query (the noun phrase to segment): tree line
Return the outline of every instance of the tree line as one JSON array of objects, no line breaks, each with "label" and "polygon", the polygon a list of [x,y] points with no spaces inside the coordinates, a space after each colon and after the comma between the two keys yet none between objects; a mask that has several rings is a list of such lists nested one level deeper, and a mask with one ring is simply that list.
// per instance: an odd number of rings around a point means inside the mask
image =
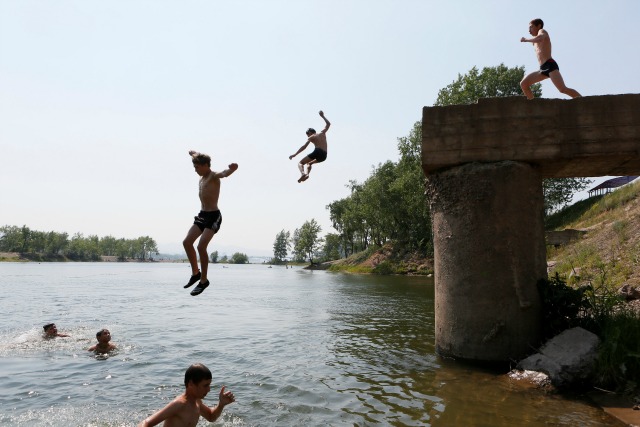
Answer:
[{"label": "tree line", "polygon": [[288,231],[282,230],[277,234],[274,242],[273,249],[274,256],[271,262],[277,264],[286,263],[288,258],[295,262],[301,262],[308,261],[312,264],[317,261],[324,261],[341,258],[341,250],[337,235],[330,233],[321,238],[320,232],[323,230],[314,218],[303,223],[301,227],[294,230],[293,234]]},{"label": "tree line", "polygon": [[95,235],[84,236],[80,233],[76,233],[70,238],[67,232],[60,233],[53,231],[48,232],[33,230],[25,225],[21,227],[7,225],[0,228],[0,252],[17,252],[27,254],[39,254],[59,256],[63,256],[76,261],[100,261],[102,256],[116,256],[119,260],[132,259],[146,260],[151,259],[152,255],[158,253],[157,244],[151,237],[145,236],[132,239],[116,238],[112,236],[99,237]]},{"label": "tree line", "polygon": [[241,264],[245,264],[249,263],[249,257],[245,254],[240,252],[236,252],[229,258],[226,254],[220,257],[218,251],[213,251],[210,255],[210,259],[211,263],[218,263]]},{"label": "tree line", "polygon": [[[422,138],[422,123],[417,121],[407,136],[398,138],[397,145],[400,159],[396,162],[388,161],[374,166],[370,176],[363,182],[351,181],[346,185],[350,190],[349,196],[330,203],[327,207],[333,227],[338,233],[320,237],[320,228],[314,220],[307,221],[291,235],[283,230],[277,234],[274,244],[274,262],[283,262],[287,257],[291,248],[291,259],[298,261],[319,259],[324,260],[338,259],[367,249],[372,246],[379,247],[388,242],[393,242],[395,248],[405,251],[417,252],[426,257],[434,255],[430,213],[425,188],[427,179],[422,170],[421,150]],[[524,76],[524,67],[509,67],[501,64],[495,67],[486,67],[481,70],[474,67],[465,75],[461,75],[449,85],[439,91],[434,107],[476,103],[479,98],[522,96],[520,82]],[[589,180],[582,178],[543,179],[544,209],[547,216],[568,204],[575,193],[586,188]],[[541,86],[538,82],[531,87],[535,97],[540,97],[542,93]]]}]

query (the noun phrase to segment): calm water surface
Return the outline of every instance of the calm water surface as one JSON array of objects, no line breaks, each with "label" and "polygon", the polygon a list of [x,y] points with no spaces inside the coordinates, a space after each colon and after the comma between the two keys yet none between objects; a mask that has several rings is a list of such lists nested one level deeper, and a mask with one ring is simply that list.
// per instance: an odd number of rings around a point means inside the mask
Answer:
[{"label": "calm water surface", "polygon": [[[361,276],[263,266],[212,266],[210,287],[200,296],[192,298],[182,285],[191,273],[186,264],[58,263],[0,263],[0,426],[134,426],[183,391],[184,370],[191,364],[200,361],[211,369],[214,379],[206,404],[215,405],[220,386],[225,385],[234,392],[237,402],[227,407],[216,425],[235,426],[578,426],[620,426],[600,410],[586,403],[543,394],[499,375],[472,369],[441,359],[434,354],[433,282],[426,278]],[[95,342],[95,331],[108,327],[119,350],[104,361],[85,350]],[[42,325],[52,321],[71,338],[42,339]]]}]

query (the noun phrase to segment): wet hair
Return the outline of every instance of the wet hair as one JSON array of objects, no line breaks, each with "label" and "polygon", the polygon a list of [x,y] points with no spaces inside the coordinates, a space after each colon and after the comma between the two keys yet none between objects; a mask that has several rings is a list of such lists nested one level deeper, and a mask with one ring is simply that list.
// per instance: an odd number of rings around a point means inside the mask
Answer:
[{"label": "wet hair", "polygon": [[51,323],[44,325],[43,328],[45,332],[50,328],[56,325],[54,324],[56,323]]},{"label": "wet hair", "polygon": [[96,338],[98,338],[106,331],[108,330],[106,329],[102,329],[96,333]]},{"label": "wet hair", "polygon": [[196,386],[199,383],[204,380],[212,380],[212,374],[210,370],[204,365],[200,363],[197,363],[192,365],[186,370],[184,380],[185,388],[189,382],[193,382]]},{"label": "wet hair", "polygon": [[311,128],[309,128],[306,132],[307,135],[313,134],[317,134],[316,133],[315,129]]},{"label": "wet hair", "polygon": [[532,24],[536,26],[540,26],[542,28],[544,27],[544,23],[542,19],[538,18],[537,18],[533,20],[532,19],[531,24]]},{"label": "wet hair", "polygon": [[198,164],[201,165],[205,165],[210,166],[211,158],[209,155],[202,153],[194,153],[192,156],[192,161],[194,165]]}]

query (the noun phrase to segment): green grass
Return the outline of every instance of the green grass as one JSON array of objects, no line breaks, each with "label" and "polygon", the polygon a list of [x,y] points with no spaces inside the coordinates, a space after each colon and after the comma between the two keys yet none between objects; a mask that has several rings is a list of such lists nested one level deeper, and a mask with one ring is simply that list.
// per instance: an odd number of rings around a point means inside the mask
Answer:
[{"label": "green grass", "polygon": [[582,200],[555,213],[549,216],[545,220],[545,230],[555,230],[567,228],[567,225],[571,224],[577,221],[597,203],[601,200],[603,196],[596,196],[583,200]]}]

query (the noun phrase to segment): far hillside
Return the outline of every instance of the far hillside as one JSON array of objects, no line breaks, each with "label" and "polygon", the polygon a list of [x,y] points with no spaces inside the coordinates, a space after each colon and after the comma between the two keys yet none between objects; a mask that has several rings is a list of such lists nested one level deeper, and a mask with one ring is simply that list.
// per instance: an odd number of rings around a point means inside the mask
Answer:
[{"label": "far hillside", "polygon": [[609,288],[618,288],[626,283],[634,287],[640,285],[640,182],[629,184],[603,196],[593,197],[576,203],[549,217],[547,221],[547,230],[575,229],[583,231],[582,237],[566,245],[556,248],[549,246],[547,257],[550,268],[550,276],[556,272],[573,283],[582,283],[589,282],[595,285],[603,285]]}]

